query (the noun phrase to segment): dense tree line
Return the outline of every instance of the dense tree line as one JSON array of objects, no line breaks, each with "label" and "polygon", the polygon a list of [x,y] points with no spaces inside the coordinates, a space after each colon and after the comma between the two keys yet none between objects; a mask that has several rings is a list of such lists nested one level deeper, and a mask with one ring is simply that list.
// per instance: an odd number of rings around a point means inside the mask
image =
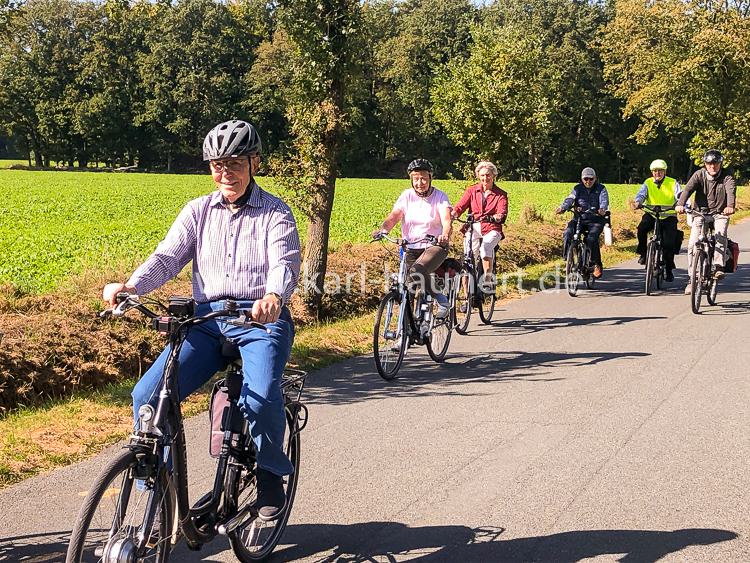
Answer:
[{"label": "dense tree line", "polygon": [[404,163],[418,154],[436,161],[439,174],[462,175],[479,156],[496,160],[505,177],[544,180],[572,180],[583,164],[596,167],[608,181],[639,180],[652,157],[665,157],[685,179],[695,158],[709,145],[723,148],[734,166],[744,167],[750,158],[750,97],[745,95],[750,85],[750,3],[738,1],[645,0],[500,0],[481,4],[468,0],[125,0],[0,0],[0,134],[42,167],[54,161],[85,166],[95,161],[155,169],[197,168],[202,137],[214,123],[232,117],[247,119],[260,126],[272,170],[310,179],[299,184],[311,209],[325,209],[337,174],[365,176],[402,175]]}]

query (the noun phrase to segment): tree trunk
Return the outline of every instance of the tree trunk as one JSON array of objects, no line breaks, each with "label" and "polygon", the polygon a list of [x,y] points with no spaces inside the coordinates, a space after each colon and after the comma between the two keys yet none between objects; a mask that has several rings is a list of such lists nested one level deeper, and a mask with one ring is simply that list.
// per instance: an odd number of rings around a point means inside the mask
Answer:
[{"label": "tree trunk", "polygon": [[309,218],[303,265],[303,298],[310,313],[314,315],[316,319],[320,318],[325,278],[327,267],[327,256],[330,231],[330,220],[335,194],[335,174],[331,174],[326,178],[321,178],[316,186],[316,192],[313,197],[313,208],[318,212]]}]

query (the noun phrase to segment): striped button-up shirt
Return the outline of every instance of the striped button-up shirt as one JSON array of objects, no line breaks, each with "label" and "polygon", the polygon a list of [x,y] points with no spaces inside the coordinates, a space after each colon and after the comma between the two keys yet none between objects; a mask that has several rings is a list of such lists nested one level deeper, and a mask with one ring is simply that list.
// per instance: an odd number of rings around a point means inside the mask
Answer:
[{"label": "striped button-up shirt", "polygon": [[288,206],[253,183],[247,188],[252,190],[246,203],[233,212],[223,201],[221,193],[217,191],[191,201],[183,208],[164,239],[142,265],[136,269],[128,282],[141,295],[156,289],[174,277],[192,260],[192,286],[194,299],[200,303],[225,298],[255,300],[271,292],[281,295],[285,303],[289,300],[297,284],[300,268],[300,241],[294,217]]}]

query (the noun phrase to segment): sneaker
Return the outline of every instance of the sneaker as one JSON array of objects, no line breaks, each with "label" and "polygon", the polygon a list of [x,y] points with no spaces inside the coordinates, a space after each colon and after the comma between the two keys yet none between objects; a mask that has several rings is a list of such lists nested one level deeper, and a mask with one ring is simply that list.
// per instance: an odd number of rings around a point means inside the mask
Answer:
[{"label": "sneaker", "polygon": [[664,278],[666,282],[670,282],[674,281],[674,276],[672,270],[667,269],[665,276],[665,278]]},{"label": "sneaker", "polygon": [[440,293],[435,294],[435,300],[437,304],[437,308],[435,314],[435,319],[444,319],[447,315],[449,311],[449,301],[447,297]]},{"label": "sneaker", "polygon": [[716,280],[720,280],[724,278],[725,277],[725,273],[721,268],[717,267],[713,274],[713,278]]},{"label": "sneaker", "polygon": [[277,519],[284,509],[286,505],[286,496],[283,485],[283,477],[266,470],[258,468],[256,472],[257,486],[257,493],[256,507],[258,514],[258,518],[263,521],[271,521]]},{"label": "sneaker", "polygon": [[638,257],[638,264],[641,265],[645,265],[646,263],[646,256],[642,255]]},{"label": "sneaker", "polygon": [[391,351],[398,353],[400,351],[402,343],[403,337],[404,336],[402,336],[392,342],[390,347]]},{"label": "sneaker", "polygon": [[691,281],[689,281],[685,288],[684,293],[686,295],[691,295],[692,291],[691,292],[692,286],[692,285]]},{"label": "sneaker", "polygon": [[593,276],[596,280],[597,279],[601,278],[603,273],[602,267],[599,265],[595,265],[594,268],[593,272]]},{"label": "sneaker", "polygon": [[465,314],[468,310],[468,303],[462,303],[459,308],[460,313],[461,313]]}]

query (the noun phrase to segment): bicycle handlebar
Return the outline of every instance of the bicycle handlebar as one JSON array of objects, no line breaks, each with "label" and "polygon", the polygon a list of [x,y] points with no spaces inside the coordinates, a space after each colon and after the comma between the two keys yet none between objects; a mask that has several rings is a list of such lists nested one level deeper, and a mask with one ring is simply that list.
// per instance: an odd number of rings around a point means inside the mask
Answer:
[{"label": "bicycle handlebar", "polygon": [[174,323],[180,328],[199,325],[207,321],[221,317],[228,317],[223,323],[244,328],[260,328],[270,334],[270,330],[263,324],[252,320],[249,310],[242,310],[238,308],[235,301],[226,300],[226,308],[208,313],[201,316],[193,315],[192,311],[187,315],[174,314],[156,301],[152,303],[159,305],[162,309],[166,309],[167,315],[162,315],[150,309],[140,301],[140,296],[121,291],[116,297],[117,305],[113,308],[105,310],[98,314],[100,318],[121,317],[132,308],[137,310],[153,321],[152,326],[156,329],[161,331],[164,327],[171,327]]},{"label": "bicycle handlebar", "polygon": [[473,214],[468,214],[466,220],[464,220],[459,217],[455,217],[454,220],[466,224],[472,224],[483,221],[495,224],[501,224],[501,221],[496,220],[493,215],[489,215],[485,214],[478,217],[474,217]]},{"label": "bicycle handlebar", "polygon": [[379,241],[384,239],[392,243],[402,246],[424,242],[437,243],[437,238],[431,235],[427,235],[421,239],[417,240],[409,241],[405,239],[397,238],[390,237],[387,233],[380,233],[372,238],[371,242]]}]

